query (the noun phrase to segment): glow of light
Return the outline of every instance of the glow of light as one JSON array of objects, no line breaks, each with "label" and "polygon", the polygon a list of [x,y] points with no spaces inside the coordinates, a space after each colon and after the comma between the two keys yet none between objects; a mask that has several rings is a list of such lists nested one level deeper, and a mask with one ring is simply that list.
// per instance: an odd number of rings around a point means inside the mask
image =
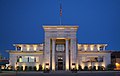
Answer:
[{"label": "glow of light", "polygon": [[94,45],[90,45],[91,52],[92,51],[94,50]]},{"label": "glow of light", "polygon": [[86,45],[84,45],[84,50],[87,50],[88,46]]},{"label": "glow of light", "polygon": [[98,69],[98,63],[95,63],[96,69],[97,71]]},{"label": "glow of light", "polygon": [[52,63],[52,70],[55,70],[55,65],[53,60]]},{"label": "glow of light", "polygon": [[66,70],[69,70],[69,65],[66,64]]},{"label": "glow of light", "polygon": [[83,70],[85,65],[83,63],[82,62],[81,66]]},{"label": "glow of light", "polygon": [[78,49],[82,48],[81,47],[81,45],[78,45]]},{"label": "glow of light", "polygon": [[116,62],[116,66],[119,66],[118,62],[117,64]]},{"label": "glow of light", "polygon": [[119,69],[120,65],[119,63],[115,63],[116,67],[116,69],[120,70]]},{"label": "glow of light", "polygon": [[17,70],[17,66],[18,66],[16,62],[15,66],[15,70]]},{"label": "glow of light", "polygon": [[69,63],[67,59],[66,64],[66,70],[69,70]]},{"label": "glow of light", "polygon": [[102,62],[102,66],[105,67],[105,64],[103,63]]},{"label": "glow of light", "polygon": [[88,67],[92,66],[90,61],[88,64]]},{"label": "glow of light", "polygon": [[21,52],[23,49],[23,47],[21,47]]},{"label": "glow of light", "polygon": [[36,70],[39,70],[39,64],[36,64]]},{"label": "glow of light", "polygon": [[72,65],[72,69],[75,68],[75,65]]},{"label": "glow of light", "polygon": [[13,69],[9,66],[8,69],[9,70]]},{"label": "glow of light", "polygon": [[19,58],[19,62],[22,62],[22,58]]},{"label": "glow of light", "polygon": [[1,69],[5,69],[5,65],[4,67],[2,64]]},{"label": "glow of light", "polygon": [[97,50],[100,51],[100,45],[97,45]]},{"label": "glow of light", "polygon": [[36,51],[37,49],[37,45],[33,45],[34,50]]},{"label": "glow of light", "polygon": [[23,72],[25,69],[25,64],[21,65],[23,66]]},{"label": "glow of light", "polygon": [[28,44],[27,46],[27,51],[31,50],[30,49],[30,46]]},{"label": "glow of light", "polygon": [[76,68],[78,71],[78,63],[76,63]]},{"label": "glow of light", "polygon": [[46,67],[47,68],[49,69],[49,66],[47,64]]},{"label": "glow of light", "polygon": [[44,70],[44,62],[42,65],[42,70]]}]

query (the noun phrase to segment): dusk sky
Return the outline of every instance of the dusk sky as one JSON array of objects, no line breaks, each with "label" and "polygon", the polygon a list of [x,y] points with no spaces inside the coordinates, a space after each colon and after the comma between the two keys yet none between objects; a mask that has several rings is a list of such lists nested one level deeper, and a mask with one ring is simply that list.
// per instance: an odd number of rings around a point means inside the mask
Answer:
[{"label": "dusk sky", "polygon": [[[5,51],[8,50],[14,50],[13,44],[17,44],[28,43],[32,44],[35,43],[43,43],[44,41],[44,31],[42,27],[44,25],[59,25],[60,13],[60,4],[59,0],[0,0],[0,52],[3,56],[8,58],[9,57],[7,52]],[[77,34],[78,42],[79,43],[85,43],[92,44],[90,43],[101,44],[108,44],[107,50],[115,50],[119,51],[120,49],[120,0],[61,0],[62,6],[62,25],[78,25],[79,27]]]}]

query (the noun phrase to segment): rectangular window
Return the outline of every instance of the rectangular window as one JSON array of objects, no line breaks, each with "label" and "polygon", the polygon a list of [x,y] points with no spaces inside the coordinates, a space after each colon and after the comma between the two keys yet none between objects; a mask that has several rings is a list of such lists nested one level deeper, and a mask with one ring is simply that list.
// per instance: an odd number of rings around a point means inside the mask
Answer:
[{"label": "rectangular window", "polygon": [[100,57],[96,56],[85,56],[87,57],[83,56],[82,58],[82,62],[92,62],[90,61],[95,62],[103,62],[103,57],[101,55]]},{"label": "rectangular window", "polygon": [[57,44],[56,47],[56,51],[64,51],[64,45],[62,44]]}]

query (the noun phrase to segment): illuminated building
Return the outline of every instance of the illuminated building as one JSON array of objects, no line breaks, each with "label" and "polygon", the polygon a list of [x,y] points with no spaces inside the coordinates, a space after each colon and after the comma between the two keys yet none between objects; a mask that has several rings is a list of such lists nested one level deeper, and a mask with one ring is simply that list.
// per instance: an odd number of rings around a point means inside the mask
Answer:
[{"label": "illuminated building", "polygon": [[120,70],[120,52],[118,51],[114,51],[113,53],[112,51],[111,58],[111,62],[114,66],[115,64],[114,70]]},{"label": "illuminated building", "polygon": [[43,65],[42,66],[43,69],[47,68],[51,70],[70,70],[74,68],[79,69],[78,65],[79,66],[80,66],[84,69],[85,66],[91,67],[89,66],[95,66],[97,69],[99,65],[100,66],[106,67],[109,64],[111,64],[111,56],[110,52],[105,50],[107,44],[78,44],[77,41],[76,33],[78,28],[78,26],[66,26],[68,25],[62,26],[50,26],[46,25],[48,26],[43,26],[45,32],[44,43],[42,44],[14,44],[14,45],[16,49],[14,50],[9,51],[10,57],[10,65],[15,67],[16,66],[24,66],[22,67],[29,66],[36,66],[38,70],[39,69],[39,65]]}]

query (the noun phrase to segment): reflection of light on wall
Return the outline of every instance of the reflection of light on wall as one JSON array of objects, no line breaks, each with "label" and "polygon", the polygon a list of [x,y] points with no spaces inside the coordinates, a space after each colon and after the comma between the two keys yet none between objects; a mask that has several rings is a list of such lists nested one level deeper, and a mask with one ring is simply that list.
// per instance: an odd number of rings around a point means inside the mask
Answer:
[{"label": "reflection of light on wall", "polygon": [[36,51],[37,49],[37,45],[33,45],[34,50]]},{"label": "reflection of light on wall", "polygon": [[15,70],[17,70],[17,64],[15,62]]},{"label": "reflection of light on wall", "polygon": [[55,70],[55,65],[53,60],[52,63],[52,70]]},{"label": "reflection of light on wall", "polygon": [[97,50],[100,51],[100,45],[97,45]]},{"label": "reflection of light on wall", "polygon": [[69,70],[69,66],[70,65],[66,64],[66,70]]},{"label": "reflection of light on wall", "polygon": [[72,69],[75,68],[75,65],[72,65]]},{"label": "reflection of light on wall", "polygon": [[25,46],[27,47],[27,51],[31,50],[30,49],[30,46],[29,45]]},{"label": "reflection of light on wall", "polygon": [[23,72],[25,70],[25,66],[27,65],[23,64],[22,67],[23,65]]},{"label": "reflection of light on wall", "polygon": [[120,70],[120,64],[119,63],[115,63],[116,67],[116,70]]},{"label": "reflection of light on wall", "polygon": [[78,45],[78,50],[80,50],[81,49],[81,45]]},{"label": "reflection of light on wall", "polygon": [[78,63],[76,63],[76,68],[78,71]]},{"label": "reflection of light on wall", "polygon": [[85,66],[83,62],[81,65],[81,66],[83,70]]},{"label": "reflection of light on wall", "polygon": [[98,69],[98,63],[95,63],[96,69],[97,71]]},{"label": "reflection of light on wall", "polygon": [[45,68],[49,69],[49,65],[46,65]]},{"label": "reflection of light on wall", "polygon": [[91,63],[88,63],[88,67],[92,66],[91,65]]},{"label": "reflection of light on wall", "polygon": [[39,64],[36,64],[36,70],[39,70]]},{"label": "reflection of light on wall", "polygon": [[84,50],[87,50],[88,46],[86,45],[84,45]]},{"label": "reflection of light on wall", "polygon": [[90,45],[90,50],[93,51],[94,49],[94,45]]},{"label": "reflection of light on wall", "polygon": [[42,70],[44,70],[44,62],[42,65]]},{"label": "reflection of light on wall", "polygon": [[120,65],[119,63],[116,63],[116,67],[117,69]]},{"label": "reflection of light on wall", "polygon": [[5,65],[4,67],[2,64],[1,69],[5,69]]},{"label": "reflection of light on wall", "polygon": [[105,63],[102,63],[102,66],[105,67]]}]

